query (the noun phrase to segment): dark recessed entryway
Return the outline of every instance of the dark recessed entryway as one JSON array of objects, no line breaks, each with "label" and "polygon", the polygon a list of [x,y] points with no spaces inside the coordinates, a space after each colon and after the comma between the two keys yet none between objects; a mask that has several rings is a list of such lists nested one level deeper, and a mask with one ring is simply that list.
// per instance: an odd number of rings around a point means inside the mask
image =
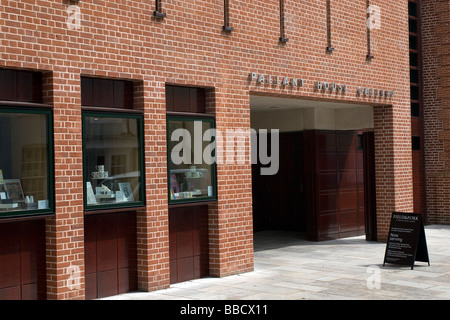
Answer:
[{"label": "dark recessed entryway", "polygon": [[[373,220],[375,216],[374,177],[373,111],[370,107],[328,103],[306,102],[302,100],[265,97],[252,97],[252,127],[258,133],[260,129],[279,129],[279,171],[274,175],[261,175],[261,167],[267,166],[258,162],[252,165],[253,211],[254,231],[271,230],[295,231],[305,235],[306,239],[313,241],[319,241],[366,234],[368,240],[376,240],[376,224]],[[272,149],[269,143],[269,154]]]}]

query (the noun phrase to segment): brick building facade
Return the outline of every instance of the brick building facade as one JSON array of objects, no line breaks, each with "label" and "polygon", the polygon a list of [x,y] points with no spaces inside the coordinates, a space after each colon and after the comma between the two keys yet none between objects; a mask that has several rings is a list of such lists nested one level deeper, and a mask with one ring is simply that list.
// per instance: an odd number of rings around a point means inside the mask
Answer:
[{"label": "brick building facade", "polygon": [[[5,299],[87,299],[134,290],[156,290],[168,287],[172,283],[206,275],[221,277],[253,270],[253,235],[258,193],[263,199],[265,190],[259,190],[254,165],[248,161],[222,162],[212,168],[208,195],[197,201],[184,193],[185,201],[176,201],[168,187],[172,175],[181,172],[168,168],[170,154],[168,136],[171,121],[185,125],[194,118],[214,125],[219,132],[248,130],[252,127],[277,129],[277,123],[264,121],[281,119],[280,145],[289,141],[288,132],[296,133],[293,141],[301,141],[301,165],[280,159],[283,168],[302,168],[298,174],[302,179],[299,194],[291,194],[289,198],[311,195],[301,206],[304,230],[313,241],[371,232],[378,241],[386,240],[392,211],[414,211],[409,46],[407,1],[357,3],[346,1],[187,1],[83,0],[21,1],[3,0],[0,7],[1,105],[12,129],[16,120],[12,114],[18,110],[26,114],[47,110],[47,170],[44,174],[50,203],[30,210],[6,210],[0,223],[2,243],[8,243],[11,251],[0,249],[0,264],[17,266],[0,270],[0,298]],[[448,66],[448,55],[444,49],[449,33],[435,26],[448,18],[449,10],[444,1],[423,3],[423,62],[424,128],[428,221],[444,223],[446,204],[439,201],[446,193],[445,106],[448,102],[448,69],[436,68],[435,59]],[[90,129],[100,117],[105,126],[120,123],[110,134],[126,142],[125,133],[139,140],[130,159],[139,158],[133,168],[138,168],[137,192],[130,203],[90,202],[89,198],[91,149],[87,139]],[[110,171],[120,173],[120,156],[104,154],[95,156]],[[272,196],[285,185],[282,181],[271,180]],[[244,142],[244,157],[250,159],[250,138]],[[201,178],[204,173],[183,171],[188,178]],[[4,179],[13,179],[14,168],[3,170]],[[294,113],[302,119],[288,128]],[[2,151],[14,149],[17,143],[12,140]],[[9,193],[5,193],[5,207],[11,206]],[[27,193],[22,165],[23,197]],[[21,258],[30,246],[31,258]],[[265,223],[272,223],[277,217],[273,213]],[[123,197],[122,185],[114,195]],[[9,160],[0,157],[6,169]]]}]

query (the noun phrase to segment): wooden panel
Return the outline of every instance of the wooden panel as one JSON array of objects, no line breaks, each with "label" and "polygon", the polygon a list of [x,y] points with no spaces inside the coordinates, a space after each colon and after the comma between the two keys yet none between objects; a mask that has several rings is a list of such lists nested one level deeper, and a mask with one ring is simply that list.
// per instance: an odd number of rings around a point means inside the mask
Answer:
[{"label": "wooden panel", "polygon": [[17,101],[35,103],[42,103],[42,73],[23,70],[16,70],[0,69],[0,89],[0,100]]},{"label": "wooden panel", "polygon": [[82,106],[104,107],[122,109],[133,109],[133,82],[131,81],[108,79],[102,79],[85,77],[81,77],[81,100]]},{"label": "wooden panel", "polygon": [[97,269],[97,220],[95,215],[90,216],[85,216],[84,229],[84,233],[85,241],[84,246],[85,252],[85,273],[88,274],[92,273],[96,273]]},{"label": "wooden panel", "polygon": [[17,101],[17,74],[16,70],[0,69],[0,88],[2,88],[0,91],[0,100],[15,101]]},{"label": "wooden panel", "polygon": [[126,108],[125,103],[125,83],[122,81],[114,81],[113,84],[113,107],[116,108]]},{"label": "wooden panel", "polygon": [[20,263],[20,223],[1,223],[0,226],[0,275],[0,288],[10,287],[20,285],[21,281],[20,270],[21,270]]},{"label": "wooden panel", "polygon": [[118,292],[119,294],[129,292],[130,290],[130,281],[129,268],[120,268],[118,271]]},{"label": "wooden panel", "polygon": [[169,239],[171,283],[181,282],[197,278],[201,276],[205,276],[209,274],[209,259],[207,214],[208,210],[207,206],[186,206],[188,207],[169,208]]},{"label": "wooden panel", "polygon": [[317,174],[317,184],[319,192],[326,191],[335,190],[338,186],[338,175],[337,171],[323,173],[323,171],[322,171]]},{"label": "wooden panel", "polygon": [[26,300],[45,299],[46,294],[45,285],[46,278],[45,259],[45,224],[44,220],[29,220],[31,221],[4,223],[0,223],[0,295],[6,299]]},{"label": "wooden panel", "polygon": [[318,214],[334,212],[336,215],[337,201],[337,194],[338,193],[335,192],[331,193],[322,193],[318,195]]},{"label": "wooden panel", "polygon": [[36,283],[29,283],[31,284],[26,284],[22,285],[21,290],[21,299],[24,300],[38,300],[40,299],[38,293],[38,284]]},{"label": "wooden panel", "polygon": [[320,228],[318,231],[319,235],[319,239],[325,239],[331,236],[332,238],[336,236],[338,233],[338,219],[337,215],[333,213],[334,214],[323,214],[319,215],[318,220],[319,226],[320,224]]},{"label": "wooden panel", "polygon": [[174,87],[167,84],[165,92],[166,98],[166,111],[174,111],[174,97],[173,99],[174,91]]},{"label": "wooden panel", "polygon": [[353,170],[349,170],[341,171],[340,174],[339,185],[339,189],[342,191],[347,191],[352,190],[356,192],[357,184],[357,174],[355,169]]},{"label": "wooden panel", "polygon": [[118,258],[117,227],[117,217],[114,213],[110,215],[99,215],[97,218],[97,272],[116,269],[118,268]]},{"label": "wooden panel", "polygon": [[357,161],[356,154],[354,153],[339,153],[337,157],[338,157],[338,169],[341,170],[355,170],[357,167]]},{"label": "wooden panel", "polygon": [[190,111],[196,113],[205,113],[206,109],[205,96],[205,90],[202,88],[190,88]]},{"label": "wooden panel", "polygon": [[336,138],[336,132],[334,131],[318,130],[317,132],[316,130],[317,140],[317,148],[319,152],[327,151],[336,152],[337,143]]},{"label": "wooden panel", "polygon": [[[189,206],[178,211],[177,228],[177,259],[188,257],[192,257],[194,254],[194,241],[193,237],[194,229],[198,227],[193,225],[193,216],[195,212],[189,212]],[[193,207],[192,209],[194,211],[196,210]]]},{"label": "wooden panel", "polygon": [[191,112],[190,101],[190,88],[188,87],[174,87],[173,96],[173,110],[179,112]]},{"label": "wooden panel", "polygon": [[358,217],[356,211],[353,210],[349,212],[341,212],[340,216],[339,217],[339,231],[340,233],[345,232],[345,233],[353,231],[357,232],[358,230],[357,225],[358,227]]},{"label": "wooden panel", "polygon": [[100,107],[114,107],[114,81],[107,79],[93,79],[93,106]]},{"label": "wooden panel", "polygon": [[118,273],[116,268],[115,270],[99,271],[97,274],[97,294],[98,298],[106,297],[118,294],[119,293],[118,288]]},{"label": "wooden panel", "polygon": [[333,152],[322,152],[317,155],[317,170],[322,171],[336,171],[337,165],[337,154]]},{"label": "wooden panel", "polygon": [[17,71],[17,99],[18,101],[29,102],[33,102],[33,77],[31,73],[22,71]]},{"label": "wooden panel", "polygon": [[166,85],[166,111],[182,112],[195,113],[206,113],[206,96],[204,88],[178,86]]},{"label": "wooden panel", "polygon": [[22,299],[21,292],[21,286],[13,286],[15,287],[0,288],[0,300],[20,300]]},{"label": "wooden panel", "polygon": [[[351,210],[355,212],[353,213],[356,213],[357,207],[357,195],[356,191],[352,192],[342,192],[342,190],[339,194],[338,203],[339,201],[339,210],[340,212],[344,210]],[[357,228],[357,226],[355,223],[355,228]]]},{"label": "wooden panel", "polygon": [[127,212],[125,213],[108,213],[100,215],[89,215],[85,217],[85,251],[86,285],[86,298],[91,299],[113,295],[126,292],[137,289],[137,266],[136,217],[134,212]]},{"label": "wooden panel", "polygon": [[[41,276],[42,277],[45,272],[45,249],[44,242],[45,230],[43,225],[45,221],[41,220],[36,222],[32,221],[21,223],[21,231],[20,235],[21,241],[21,284],[36,284]],[[45,282],[45,276],[43,280]]]},{"label": "wooden panel", "polygon": [[81,77],[81,105],[84,106],[94,106],[94,102],[93,97],[94,96],[93,91],[93,85],[94,79],[86,77]]},{"label": "wooden panel", "polygon": [[98,298],[97,291],[97,273],[95,272],[93,273],[86,273],[85,276],[85,298],[88,300],[94,299]]},{"label": "wooden panel", "polygon": [[136,219],[135,215],[130,213],[126,215],[118,215],[118,226],[117,230],[118,238],[118,268],[128,268],[131,270],[136,269],[136,261],[137,257],[136,240],[137,235],[136,232]]},{"label": "wooden panel", "polygon": [[337,136],[337,148],[338,152],[348,153],[349,152],[354,152],[356,149],[356,136],[355,131],[351,130],[347,130],[349,131],[338,131],[336,132]]},{"label": "wooden panel", "polygon": [[186,257],[177,259],[177,274],[178,282],[182,282],[194,279],[195,278],[194,261],[194,256],[189,256],[191,257]]}]

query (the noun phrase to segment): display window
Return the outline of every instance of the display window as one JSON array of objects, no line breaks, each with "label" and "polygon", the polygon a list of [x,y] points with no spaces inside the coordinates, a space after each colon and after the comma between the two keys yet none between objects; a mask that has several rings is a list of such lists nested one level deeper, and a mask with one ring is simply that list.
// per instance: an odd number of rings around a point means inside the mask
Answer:
[{"label": "display window", "polygon": [[216,174],[215,151],[215,123],[213,118],[203,117],[168,116],[167,121],[168,153],[168,191],[169,203],[194,202],[216,200]]},{"label": "display window", "polygon": [[92,112],[83,112],[84,184],[85,189],[84,196],[86,210],[141,206],[144,205],[144,195],[143,172],[144,168],[143,157],[143,115],[137,114]]},{"label": "display window", "polygon": [[54,212],[53,190],[54,186],[53,177],[53,168],[52,121],[52,110],[42,109],[0,107],[0,217],[46,214]]}]

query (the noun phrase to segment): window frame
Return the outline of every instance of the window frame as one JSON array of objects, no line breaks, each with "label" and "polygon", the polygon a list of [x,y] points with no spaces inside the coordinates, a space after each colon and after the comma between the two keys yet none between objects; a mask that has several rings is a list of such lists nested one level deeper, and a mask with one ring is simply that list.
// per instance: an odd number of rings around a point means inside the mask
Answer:
[{"label": "window frame", "polygon": [[34,114],[43,115],[46,117],[47,125],[46,137],[45,137],[47,144],[47,190],[49,205],[48,203],[48,208],[42,209],[21,210],[5,211],[6,212],[0,211],[0,219],[28,217],[36,217],[46,215],[55,215],[55,191],[54,158],[54,142],[53,119],[53,111],[51,108],[22,106],[12,106],[1,103],[0,106],[0,113],[3,114],[13,113],[18,114]]},{"label": "window frame", "polygon": [[[145,207],[145,197],[146,193],[145,182],[144,135],[144,118],[142,113],[114,111],[100,111],[82,110],[82,139],[83,161],[83,201],[84,211],[87,213],[97,211],[104,212],[108,210],[110,211],[116,209],[132,209]],[[138,123],[138,164],[140,168],[140,173],[138,178],[139,184],[139,200],[130,202],[117,203],[90,205],[87,204],[87,186],[89,172],[87,167],[86,132],[85,124],[88,117],[119,118],[136,119]]]},{"label": "window frame", "polygon": [[[198,203],[213,202],[217,201],[218,197],[217,184],[217,164],[215,160],[211,165],[211,184],[213,191],[213,196],[208,196],[197,198],[193,198],[171,199],[170,192],[171,194],[170,185],[170,168],[169,164],[171,153],[169,146],[169,121],[191,121],[193,122],[198,121],[211,123],[211,129],[216,129],[216,122],[213,116],[197,114],[193,115],[187,115],[173,114],[166,114],[166,138],[167,160],[167,194],[168,204],[172,206],[180,204],[193,204]],[[216,138],[214,138],[214,143],[216,142]]]}]

